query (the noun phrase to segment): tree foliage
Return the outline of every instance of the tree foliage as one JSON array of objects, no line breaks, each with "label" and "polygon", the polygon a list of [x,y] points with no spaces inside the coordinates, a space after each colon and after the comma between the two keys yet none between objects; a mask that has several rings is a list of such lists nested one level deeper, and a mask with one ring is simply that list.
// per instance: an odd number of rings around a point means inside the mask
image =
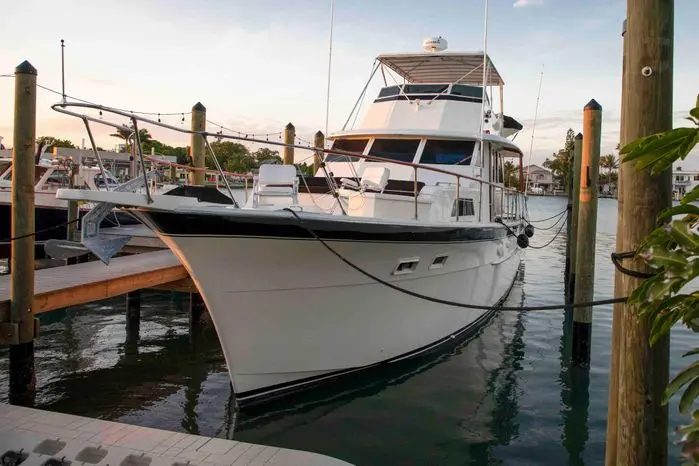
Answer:
[{"label": "tree foliage", "polygon": [[603,155],[600,159],[600,167],[607,170],[606,177],[606,182],[611,183],[613,178],[612,177],[612,171],[618,169],[618,161],[616,157],[612,154]]},{"label": "tree foliage", "polygon": [[507,160],[504,164],[504,179],[505,187],[512,188],[519,188],[519,180],[518,169],[513,162]]},{"label": "tree foliage", "polygon": [[76,146],[70,140],[66,139],[62,139],[51,136],[42,136],[37,139],[37,144],[43,147],[48,147],[75,148]]},{"label": "tree foliage", "polygon": [[[684,196],[679,205],[673,206],[660,214],[658,220],[663,223],[651,233],[637,253],[657,274],[646,280],[633,292],[629,299],[630,304],[637,306],[639,317],[649,319],[651,326],[651,344],[655,343],[677,323],[681,322],[695,332],[699,332],[699,291],[687,292],[687,285],[699,276],[699,207],[695,204],[699,199],[699,185]],[[620,154],[624,155],[622,163],[634,162],[637,170],[648,169],[654,176],[670,168],[675,161],[684,160],[695,145],[699,144],[699,97],[696,107],[690,111],[689,120],[694,123],[694,127],[679,128],[638,139],[622,148]],[[679,401],[680,413],[688,414],[699,394],[699,359],[681,372],[670,382],[665,394],[664,403],[668,403],[671,397],[685,387]],[[699,409],[693,411],[689,424],[678,429],[683,435],[682,455],[692,464],[699,464]],[[683,356],[695,356],[699,354],[699,347],[688,352]]]},{"label": "tree foliage", "polygon": [[546,158],[543,164],[544,167],[552,171],[553,176],[558,179],[563,186],[567,187],[571,174],[573,154],[575,142],[575,132],[571,129],[567,129],[564,147],[552,155],[552,159]]}]

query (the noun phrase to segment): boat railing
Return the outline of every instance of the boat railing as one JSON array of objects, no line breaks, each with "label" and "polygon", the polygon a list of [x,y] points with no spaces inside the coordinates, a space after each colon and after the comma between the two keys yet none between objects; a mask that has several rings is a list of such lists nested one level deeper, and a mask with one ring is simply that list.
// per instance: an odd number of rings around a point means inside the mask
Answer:
[{"label": "boat railing", "polygon": [[[240,207],[234,197],[226,175],[248,177],[244,175],[227,172],[223,170],[209,141],[210,136],[216,139],[226,139],[284,147],[313,152],[312,157],[322,158],[323,154],[331,154],[357,158],[363,160],[410,167],[413,169],[414,217],[418,218],[419,179],[418,175],[419,169],[455,177],[456,200],[461,199],[462,180],[474,181],[479,184],[481,194],[484,187],[491,189],[491,203],[496,189],[501,193],[499,207],[500,214],[492,217],[499,217],[501,221],[522,219],[525,213],[524,194],[516,189],[506,187],[502,184],[441,168],[336,149],[321,147],[310,147],[278,141],[272,141],[248,137],[187,129],[114,108],[96,104],[80,102],[59,102],[50,107],[57,112],[81,119],[84,123],[89,136],[93,151],[101,169],[103,165],[101,157],[94,141],[89,123],[92,122],[118,129],[128,129],[134,132],[135,150],[145,180],[146,172],[145,160],[170,165],[174,163],[144,155],[138,131],[138,122],[144,123],[184,134],[202,136],[204,145],[215,165],[217,170],[204,170],[217,173],[221,176],[229,195],[235,206]],[[104,112],[127,118],[131,121],[132,128],[103,118]],[[337,187],[330,173],[326,171],[325,163],[320,163],[335,198],[340,203]],[[101,112],[98,118],[72,109],[89,109]],[[479,221],[483,212],[482,195],[479,201]],[[149,203],[153,201],[146,181],[146,195]],[[465,216],[456,208],[456,221]],[[190,170],[203,169],[177,164],[173,164]],[[344,207],[340,204],[341,211],[346,214]]]}]

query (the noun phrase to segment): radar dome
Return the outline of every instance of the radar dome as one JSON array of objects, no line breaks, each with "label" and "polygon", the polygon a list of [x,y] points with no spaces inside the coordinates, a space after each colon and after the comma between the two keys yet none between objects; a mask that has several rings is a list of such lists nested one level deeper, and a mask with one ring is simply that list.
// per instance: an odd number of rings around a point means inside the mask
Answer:
[{"label": "radar dome", "polygon": [[423,40],[423,49],[427,52],[438,52],[446,50],[447,46],[447,41],[440,36],[438,37],[431,37]]}]

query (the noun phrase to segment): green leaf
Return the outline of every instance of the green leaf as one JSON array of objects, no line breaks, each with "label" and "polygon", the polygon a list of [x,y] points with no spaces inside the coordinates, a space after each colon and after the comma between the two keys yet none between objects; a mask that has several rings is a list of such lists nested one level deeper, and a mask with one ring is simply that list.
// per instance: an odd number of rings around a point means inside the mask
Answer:
[{"label": "green leaf", "polygon": [[699,354],[699,347],[697,348],[695,348],[683,354],[682,357],[685,357]]},{"label": "green leaf", "polygon": [[669,384],[665,392],[663,399],[663,404],[667,404],[669,400],[682,386],[699,377],[699,362],[695,362],[677,374]]},{"label": "green leaf", "polygon": [[695,201],[699,200],[699,185],[697,185],[688,193],[680,200],[681,204],[688,204]]},{"label": "green leaf", "polygon": [[677,241],[677,243],[683,247],[688,249],[688,251],[695,251],[699,250],[699,235],[697,235],[692,232],[688,223],[680,221],[673,221],[670,223],[671,227],[669,233],[673,240]]},{"label": "green leaf", "polygon": [[650,346],[656,344],[658,340],[668,333],[673,326],[680,320],[681,316],[680,312],[669,311],[671,312],[662,312],[656,315],[651,328],[651,333]]},{"label": "green leaf", "polygon": [[669,269],[678,267],[680,268],[684,268],[688,265],[687,258],[679,252],[674,251],[670,251],[666,249],[653,247],[649,251],[646,261],[657,268],[666,267]]},{"label": "green leaf", "polygon": [[699,207],[695,205],[689,204],[682,204],[663,210],[658,216],[658,220],[663,220],[670,217],[677,215],[686,214],[690,214],[699,215]]},{"label": "green leaf", "polygon": [[685,390],[680,400],[679,405],[679,411],[683,414],[687,414],[692,406],[692,404],[699,394],[699,378],[695,378],[691,383]]},{"label": "green leaf", "polygon": [[[621,148],[619,152],[621,154],[629,154],[639,148],[649,143],[653,140],[661,137],[663,133],[658,133],[639,138],[631,142]],[[633,158],[624,157],[622,162],[633,160]]]},{"label": "green leaf", "polygon": [[[690,110],[690,115],[695,118],[698,119],[699,119],[699,106],[696,107]],[[699,101],[699,98],[698,99]]]}]

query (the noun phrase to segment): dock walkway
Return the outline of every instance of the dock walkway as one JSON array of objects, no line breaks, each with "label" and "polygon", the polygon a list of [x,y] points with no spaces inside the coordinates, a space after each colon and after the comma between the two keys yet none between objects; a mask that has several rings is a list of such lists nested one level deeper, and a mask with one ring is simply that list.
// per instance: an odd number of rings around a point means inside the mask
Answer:
[{"label": "dock walkway", "polygon": [[100,466],[239,466],[245,465],[254,466],[352,466],[348,463],[328,456],[307,452],[174,432],[33,409],[4,404],[0,404],[0,457],[10,451],[19,452],[21,456],[28,455],[21,465],[26,466],[82,464]]},{"label": "dock walkway", "polygon": [[[35,314],[113,297],[141,289],[156,287],[188,279],[188,273],[173,253],[169,250],[157,250],[157,251],[114,258],[108,266],[98,261],[38,270],[35,271]],[[8,322],[10,309],[10,275],[0,277],[0,322]]]}]

